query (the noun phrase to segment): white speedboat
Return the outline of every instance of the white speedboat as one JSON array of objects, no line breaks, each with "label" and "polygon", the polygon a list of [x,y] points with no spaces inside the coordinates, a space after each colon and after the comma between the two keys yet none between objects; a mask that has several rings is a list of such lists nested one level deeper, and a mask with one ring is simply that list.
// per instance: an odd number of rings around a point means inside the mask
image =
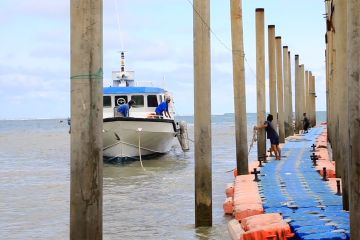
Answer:
[{"label": "white speedboat", "polygon": [[[169,111],[172,118],[160,117],[155,115],[155,108],[168,97],[172,98],[171,93],[164,89],[152,86],[150,82],[134,82],[134,72],[124,70],[124,52],[121,53],[122,62],[120,71],[113,71],[112,75],[113,81],[113,86],[104,88],[103,95],[103,151],[104,159],[108,161],[122,159],[136,159],[140,157],[147,157],[167,153],[176,144],[175,139],[179,140],[181,146],[184,150],[188,150],[188,140],[186,126],[184,122],[180,123],[176,123],[174,119],[175,114],[173,100],[169,104]],[[135,105],[130,108],[129,113],[129,117],[120,117],[117,111],[121,104],[126,104],[131,99],[135,101]]]}]

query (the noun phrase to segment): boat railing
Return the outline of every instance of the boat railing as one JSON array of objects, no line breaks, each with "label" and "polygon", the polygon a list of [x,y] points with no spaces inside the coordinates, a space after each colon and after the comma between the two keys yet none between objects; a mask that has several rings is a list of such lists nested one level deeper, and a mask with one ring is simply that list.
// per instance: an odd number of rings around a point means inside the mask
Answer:
[{"label": "boat railing", "polygon": [[115,106],[113,109],[113,113],[114,117],[120,117],[120,113],[117,111],[119,106]]}]

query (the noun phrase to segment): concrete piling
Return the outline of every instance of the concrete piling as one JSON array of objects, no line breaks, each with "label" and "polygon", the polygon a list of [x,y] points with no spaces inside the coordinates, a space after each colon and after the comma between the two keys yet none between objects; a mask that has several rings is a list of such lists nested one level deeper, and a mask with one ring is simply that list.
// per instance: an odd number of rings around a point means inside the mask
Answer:
[{"label": "concrete piling", "polygon": [[334,105],[334,101],[336,92],[334,90],[334,77],[335,73],[334,40],[333,25],[331,20],[333,16],[333,7],[331,1],[326,1],[326,6],[328,15],[327,28],[327,66],[327,90],[328,88],[327,97],[328,108],[327,115],[327,121],[329,126],[328,129],[328,138],[331,145],[334,146],[334,141],[333,141],[335,133],[335,126],[334,128],[335,120],[334,114],[335,112]]},{"label": "concrete piling", "polygon": [[347,73],[348,69],[347,58],[347,1],[335,0],[334,2],[336,10],[334,21],[336,31],[334,36],[335,48],[336,69],[335,73],[336,89],[337,93],[335,107],[336,105],[336,123],[335,127],[342,130],[336,131],[337,135],[336,144],[337,149],[336,161],[336,176],[341,177],[343,184],[342,183],[343,201],[343,208],[347,211],[349,208],[348,179],[349,151],[349,147],[348,112],[348,108],[343,106],[348,106],[348,89],[347,91],[348,84]]},{"label": "concrete piling", "polygon": [[301,131],[303,127],[302,124],[302,119],[303,109],[301,105],[302,103],[303,89],[303,85],[304,87],[303,81],[301,81],[301,79],[303,80],[303,76],[300,80],[300,77],[301,73],[303,73],[299,64],[299,55],[295,55],[295,129],[296,133],[299,133],[300,129]]},{"label": "concrete piling", "polygon": [[304,109],[305,114],[306,112],[308,119],[310,115],[309,112],[309,102],[308,98],[309,80],[310,72],[309,70],[305,70],[305,74],[304,89],[304,104],[305,102]]},{"label": "concrete piling", "polygon": [[269,58],[268,62],[269,66],[269,86],[270,108],[270,114],[272,114],[274,118],[272,123],[276,131],[277,129],[277,100],[276,69],[276,53],[275,48],[276,50],[275,39],[275,25],[268,25],[268,52]]},{"label": "concrete piling", "polygon": [[292,97],[293,95],[292,90],[292,86],[291,69],[291,54],[289,50],[288,52],[288,67],[287,71],[289,88],[288,91],[289,91],[288,108],[289,116],[288,114],[289,132],[289,136],[293,135],[294,133],[293,116],[293,102]]},{"label": "concrete piling", "polygon": [[299,100],[300,102],[299,106],[300,112],[301,129],[303,129],[303,125],[302,127],[303,121],[303,114],[305,111],[305,105],[306,107],[305,98],[305,68],[304,64],[301,64],[299,67],[299,89],[300,93],[299,94],[300,98]]},{"label": "concrete piling", "polygon": [[210,28],[210,0],[194,0],[194,9],[193,13],[194,23],[194,92],[195,99],[194,104],[194,108],[202,111],[195,111],[195,122],[194,126],[195,136],[195,227],[212,226],[212,163],[211,118],[211,83]]},{"label": "concrete piling", "polygon": [[244,55],[243,32],[242,9],[242,0],[231,0],[231,30],[232,36],[233,77],[234,96],[235,116],[235,126],[236,148],[237,171],[239,175],[246,174],[248,173],[248,156],[247,133],[246,101],[245,86],[245,78]]},{"label": "concrete piling", "polygon": [[348,50],[347,49],[348,56],[347,60],[348,66],[348,97],[349,101],[348,105],[349,137],[350,142],[349,155],[349,167],[350,189],[349,194],[350,198],[350,233],[352,239],[360,239],[360,228],[357,226],[360,221],[360,184],[359,186],[360,178],[360,150],[359,146],[360,138],[360,130],[359,126],[360,112],[359,103],[360,105],[360,84],[359,80],[360,72],[360,2],[357,0],[348,0],[347,13],[348,32],[347,36]]},{"label": "concrete piling", "polygon": [[[258,8],[256,11],[256,61],[257,91],[257,124],[259,125],[263,124],[266,118],[266,111],[265,88],[265,53],[264,20],[264,9]],[[265,131],[257,131],[257,140],[258,159],[262,156],[266,155],[266,138]]]},{"label": "concrete piling", "polygon": [[91,239],[98,240],[102,239],[102,207],[103,201],[102,194],[103,172],[102,134],[103,126],[103,100],[102,96],[103,82],[103,58],[102,23],[103,19],[102,12],[102,0],[75,0],[71,2],[71,138],[71,162],[70,185],[70,239],[74,240],[81,239]]},{"label": "concrete piling", "polygon": [[293,134],[290,134],[290,128],[292,123],[291,119],[292,111],[290,107],[291,104],[292,106],[292,101],[290,93],[290,89],[291,85],[288,72],[289,70],[288,46],[283,46],[283,66],[284,86],[284,127],[285,137],[287,137]]},{"label": "concrete piling", "polygon": [[312,76],[311,85],[310,84],[311,88],[311,107],[312,117],[310,121],[312,126],[316,126],[317,123],[316,118],[316,86],[316,77],[314,76]]},{"label": "concrete piling", "polygon": [[282,56],[282,46],[281,37],[277,36],[275,42],[276,40],[276,58],[277,78],[276,76],[277,82],[277,90],[278,116],[279,135],[279,139],[280,143],[285,143],[285,137],[284,116],[284,93],[283,75]]},{"label": "concrete piling", "polygon": [[309,77],[309,115],[310,125],[312,126],[316,126],[316,100],[315,83],[315,76],[313,76],[311,72],[309,73],[311,73]]}]

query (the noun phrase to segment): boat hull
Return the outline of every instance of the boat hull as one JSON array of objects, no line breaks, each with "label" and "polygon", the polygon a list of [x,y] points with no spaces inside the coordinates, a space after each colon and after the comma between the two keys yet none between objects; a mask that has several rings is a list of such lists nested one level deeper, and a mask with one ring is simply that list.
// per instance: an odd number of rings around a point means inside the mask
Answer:
[{"label": "boat hull", "polygon": [[131,118],[114,117],[116,118],[108,118],[104,119],[103,128],[103,152],[104,158],[108,160],[128,158],[138,159],[140,155],[143,157],[159,154],[163,154],[169,152],[174,143],[177,133],[176,126],[173,120],[161,119]]}]

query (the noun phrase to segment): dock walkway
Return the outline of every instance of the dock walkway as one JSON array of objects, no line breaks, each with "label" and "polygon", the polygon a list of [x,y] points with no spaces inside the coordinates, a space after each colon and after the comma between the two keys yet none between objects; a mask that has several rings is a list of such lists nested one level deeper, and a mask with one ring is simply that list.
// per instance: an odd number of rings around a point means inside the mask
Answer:
[{"label": "dock walkway", "polygon": [[280,212],[289,223],[294,232],[299,239],[349,239],[350,232],[349,213],[342,210],[342,197],[334,193],[314,168],[311,159],[311,145],[315,143],[318,136],[324,131],[324,127],[317,127],[308,132],[303,139],[288,142],[283,146],[282,151],[283,156],[281,161],[272,161],[266,164],[261,170],[261,182],[259,182],[259,190],[263,200],[264,212],[269,213]]},{"label": "dock walkway", "polygon": [[[228,229],[232,240],[265,239],[272,237],[276,239],[287,239],[291,238],[312,240],[339,239],[350,239],[350,226],[349,213],[343,210],[341,194],[334,189],[335,177],[333,164],[329,159],[326,143],[327,143],[326,126],[312,128],[307,134],[300,136],[294,136],[289,138],[282,148],[282,157],[281,161],[271,160],[260,169],[260,181],[256,182],[252,174],[237,176],[233,184],[229,184],[226,191],[227,198],[224,204],[224,213],[233,215],[234,219],[228,223]],[[315,155],[319,156],[316,167],[310,157]],[[324,172],[330,176],[330,181],[324,176]],[[252,173],[259,172],[255,169]],[[313,151],[317,145],[315,153]]]}]

